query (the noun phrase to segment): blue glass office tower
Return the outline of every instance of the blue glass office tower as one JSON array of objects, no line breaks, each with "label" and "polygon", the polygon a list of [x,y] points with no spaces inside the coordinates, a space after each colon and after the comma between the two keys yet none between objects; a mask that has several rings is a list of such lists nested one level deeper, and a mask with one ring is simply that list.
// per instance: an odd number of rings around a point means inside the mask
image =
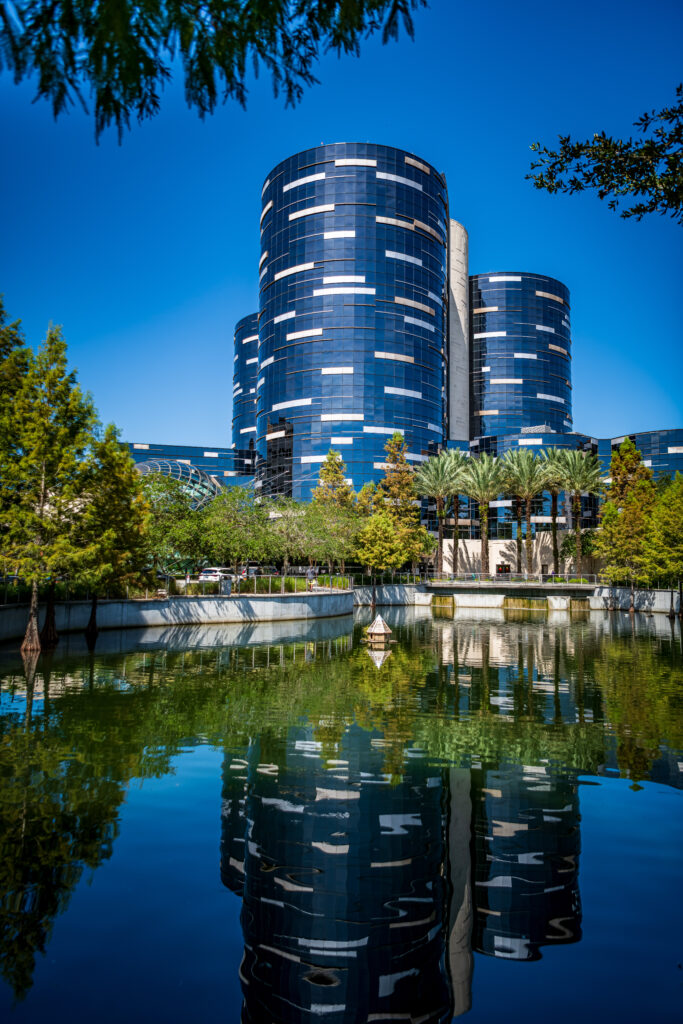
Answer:
[{"label": "blue glass office tower", "polygon": [[254,471],[256,428],[256,388],[258,372],[258,313],[253,313],[238,321],[235,328],[234,341],[233,398],[232,444],[236,467],[246,475],[252,475]]},{"label": "blue glass office tower", "polygon": [[382,476],[386,441],[397,429],[405,434],[411,463],[421,463],[444,437],[446,365],[445,349],[448,219],[446,181],[431,165],[405,151],[373,144],[341,143],[303,151],[278,164],[269,174],[262,190],[257,445],[257,485],[266,494],[286,494],[305,501],[316,484],[321,463],[331,447],[340,451],[355,489]]},{"label": "blue glass office tower", "polygon": [[533,427],[539,433],[566,433],[572,431],[571,378],[571,347],[569,291],[560,281],[541,275],[508,271],[470,276],[470,331],[471,355],[470,438],[519,433]]}]

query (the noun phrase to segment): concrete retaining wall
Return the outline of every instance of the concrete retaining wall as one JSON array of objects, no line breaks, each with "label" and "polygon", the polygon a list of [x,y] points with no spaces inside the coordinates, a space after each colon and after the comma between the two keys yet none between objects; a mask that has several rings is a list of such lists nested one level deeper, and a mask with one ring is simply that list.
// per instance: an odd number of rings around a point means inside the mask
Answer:
[{"label": "concrete retaining wall", "polygon": [[[431,605],[431,594],[426,592],[419,584],[394,584],[392,585],[379,585],[375,587],[376,605],[381,606],[403,606],[419,604],[429,606]],[[354,591],[354,606],[368,606],[372,604],[373,590],[372,586],[357,586]]]},{"label": "concrete retaining wall", "polygon": [[[325,593],[309,593],[277,595],[248,595],[237,597],[176,597],[166,600],[112,600],[99,602],[97,617],[99,629],[117,629],[188,625],[200,623],[244,623],[283,620],[303,620],[352,614],[354,598],[351,591]],[[90,602],[79,601],[56,605],[56,622],[58,633],[85,630],[90,614]],[[25,631],[28,613],[28,605],[0,607],[0,642],[22,637]],[[40,622],[42,626],[45,609],[41,608]]]},{"label": "concrete retaining wall", "polygon": [[[595,587],[594,593],[589,597],[590,609],[594,610],[611,609],[628,611],[630,607],[630,589],[604,586]],[[636,611],[669,614],[671,607],[672,590],[634,590],[634,607]],[[677,614],[680,609],[678,591],[673,591],[673,610]]]}]

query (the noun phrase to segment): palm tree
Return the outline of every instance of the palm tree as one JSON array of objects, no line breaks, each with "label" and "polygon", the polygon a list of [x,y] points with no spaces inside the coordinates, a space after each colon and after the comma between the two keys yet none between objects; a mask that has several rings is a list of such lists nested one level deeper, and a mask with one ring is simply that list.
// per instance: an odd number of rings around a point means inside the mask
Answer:
[{"label": "palm tree", "polygon": [[506,481],[506,485],[513,494],[524,502],[526,517],[526,564],[528,573],[532,573],[533,545],[531,526],[532,503],[535,497],[542,493],[546,484],[546,473],[544,463],[533,453],[526,448],[519,448],[515,450],[509,450],[505,455],[503,461]]},{"label": "palm tree", "polygon": [[463,482],[463,492],[476,501],[479,507],[481,542],[481,563],[482,573],[489,574],[488,523],[488,502],[494,500],[504,487],[504,473],[502,461],[484,453],[478,457],[469,459]]},{"label": "palm tree", "polygon": [[414,479],[417,492],[422,496],[434,498],[436,502],[438,536],[437,559],[437,569],[438,573],[443,573],[443,524],[446,503],[454,493],[455,480],[452,464],[447,452],[441,452],[438,456],[434,456],[420,466],[416,472]]},{"label": "palm tree", "polygon": [[454,522],[453,539],[452,571],[457,574],[459,559],[459,531],[460,495],[464,489],[464,480],[470,458],[462,451],[455,449],[450,449],[445,454],[450,462],[453,479],[453,490],[452,494]]},{"label": "palm tree", "polygon": [[565,488],[564,475],[563,450],[556,448],[549,448],[541,451],[540,456],[544,463],[546,472],[546,478],[545,489],[551,494],[551,505],[553,568],[554,575],[559,575],[559,549],[557,535],[558,496]]},{"label": "palm tree", "polygon": [[599,494],[603,487],[603,480],[601,476],[601,466],[597,456],[577,450],[562,451],[564,486],[571,496],[576,543],[576,572],[580,576],[582,567],[581,562],[581,494]]}]

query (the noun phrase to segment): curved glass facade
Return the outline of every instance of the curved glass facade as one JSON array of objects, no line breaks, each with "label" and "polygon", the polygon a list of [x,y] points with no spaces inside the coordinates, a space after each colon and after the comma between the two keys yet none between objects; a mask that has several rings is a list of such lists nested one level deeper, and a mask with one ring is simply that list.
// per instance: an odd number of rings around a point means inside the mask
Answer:
[{"label": "curved glass facade", "polygon": [[470,276],[471,381],[470,432],[472,438],[520,432],[523,428],[536,427],[541,433],[572,431],[571,378],[571,345],[569,292],[565,285],[553,278],[529,273],[508,271]]},{"label": "curved glass facade", "polygon": [[256,426],[256,389],[258,370],[258,313],[253,313],[238,321],[235,328],[234,341],[233,404],[232,437],[236,468],[247,475],[254,473]]},{"label": "curved glass facade", "polygon": [[331,446],[341,452],[354,488],[382,477],[386,440],[397,429],[404,433],[413,465],[423,461],[444,436],[446,363],[444,344],[448,207],[445,180],[431,165],[402,150],[371,144],[338,143],[301,152],[280,163],[270,172],[262,190],[258,397],[257,420],[258,480],[265,493],[281,493],[306,500],[317,482],[320,465]]}]

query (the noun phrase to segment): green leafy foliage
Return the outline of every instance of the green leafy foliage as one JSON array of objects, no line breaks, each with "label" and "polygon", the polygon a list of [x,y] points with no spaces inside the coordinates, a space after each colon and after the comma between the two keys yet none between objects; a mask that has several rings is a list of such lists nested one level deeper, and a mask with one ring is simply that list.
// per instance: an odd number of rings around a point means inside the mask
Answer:
[{"label": "green leafy foliage", "polygon": [[298,102],[305,88],[317,82],[312,70],[321,52],[359,54],[361,38],[381,30],[383,42],[397,39],[401,22],[410,38],[413,34],[412,12],[426,4],[426,0],[266,0],[187,0],[181,4],[168,0],[143,0],[134,4],[70,2],[66,0],[15,0],[4,4],[0,27],[0,62],[13,73],[16,83],[33,76],[37,78],[37,97],[50,100],[56,118],[77,100],[85,107],[84,91],[94,94],[95,129],[97,136],[109,125],[116,125],[120,137],[133,116],[141,121],[158,113],[163,86],[171,79],[173,65],[182,67],[187,103],[203,116],[213,112],[218,103],[232,98],[246,105],[248,72],[264,67],[271,76],[275,93],[283,92],[289,105]]},{"label": "green leafy foliage", "polygon": [[527,175],[535,187],[551,194],[562,192],[571,194],[588,189],[596,191],[600,199],[608,199],[609,209],[615,209],[622,205],[621,217],[640,220],[648,213],[668,215],[683,224],[683,84],[676,88],[676,100],[672,106],[643,114],[633,125],[645,138],[624,140],[606,135],[604,131],[585,141],[575,142],[568,136],[559,136],[559,149],[551,150],[536,141],[530,148],[540,157],[531,163],[532,174]]},{"label": "green leafy foliage", "polygon": [[613,454],[610,465],[611,480],[601,515],[600,530],[595,544],[596,554],[603,560],[602,577],[611,584],[647,583],[647,573],[644,561],[645,545],[650,520],[655,504],[656,491],[651,470],[643,465],[641,455],[631,440],[627,438]]}]

